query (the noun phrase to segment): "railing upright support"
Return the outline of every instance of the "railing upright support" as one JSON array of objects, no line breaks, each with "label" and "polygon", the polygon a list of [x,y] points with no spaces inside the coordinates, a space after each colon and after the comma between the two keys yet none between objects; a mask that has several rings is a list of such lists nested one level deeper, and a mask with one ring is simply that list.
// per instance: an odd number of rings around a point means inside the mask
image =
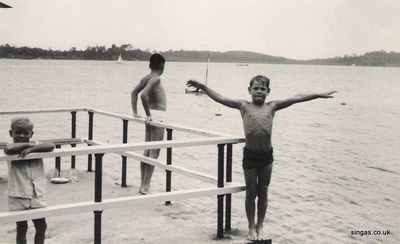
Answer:
[{"label": "railing upright support", "polygon": [[[223,207],[224,203],[223,201],[224,195],[218,195],[217,198],[217,238],[220,238],[219,239],[224,237],[223,228]],[[224,148],[225,144],[218,144],[218,187],[223,189],[224,185]]]},{"label": "railing upright support", "polygon": [[[102,159],[104,154],[95,154],[95,197],[94,201],[97,202],[102,202]],[[94,213],[94,243],[97,244],[101,244],[101,229],[102,211],[100,210],[95,210]]]},{"label": "railing upright support", "polygon": [[[121,183],[121,187],[127,187],[126,181],[127,167],[127,157],[123,156],[122,157],[122,168]],[[128,120],[123,119],[123,138],[122,143],[127,143],[128,139]]]},{"label": "railing upright support", "polygon": [[[89,111],[88,113],[89,117],[88,128],[88,140],[93,140],[93,117],[94,113]],[[88,172],[92,172],[92,154],[88,154]],[[90,146],[89,144],[88,146]]]},{"label": "railing upright support", "polygon": [[[166,192],[170,192],[171,190],[172,176],[172,172],[168,170],[166,170]],[[172,163],[172,149],[173,148],[169,147],[167,149],[167,160],[166,164],[169,165],[173,164]],[[172,136],[173,130],[168,128],[167,131],[167,140],[172,140]],[[166,200],[165,205],[171,205],[171,201],[167,201]]]},{"label": "railing upright support", "polygon": [[[55,177],[60,177],[61,171],[61,157],[56,157],[55,160],[55,167],[56,173]],[[57,149],[61,148],[61,145],[57,145],[55,146]]]},{"label": "railing upright support", "polygon": [[[227,164],[226,171],[226,182],[230,183],[231,181],[232,183],[232,144],[227,144],[226,161],[226,166]],[[225,198],[226,202],[225,213],[225,231],[230,231],[231,229],[231,200],[232,194],[227,194]]]},{"label": "railing upright support", "polygon": [[[77,111],[71,111],[72,118],[71,121],[71,138],[76,138],[76,117]],[[72,155],[71,158],[71,168],[74,169],[75,167],[75,155]],[[71,147],[75,147],[77,145],[75,144],[71,144]]]}]

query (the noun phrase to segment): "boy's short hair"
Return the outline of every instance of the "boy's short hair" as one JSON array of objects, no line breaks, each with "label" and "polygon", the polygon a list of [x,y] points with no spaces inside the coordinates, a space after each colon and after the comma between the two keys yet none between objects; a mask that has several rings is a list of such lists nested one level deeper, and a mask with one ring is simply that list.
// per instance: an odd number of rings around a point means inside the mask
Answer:
[{"label": "boy's short hair", "polygon": [[264,85],[269,88],[269,84],[270,82],[269,78],[265,77],[267,76],[260,75],[256,75],[258,76],[253,77],[250,82],[250,87],[256,82],[261,84]]},{"label": "boy's short hair", "polygon": [[159,54],[153,54],[150,58],[150,68],[153,69],[159,69],[160,64],[164,64],[165,62],[165,60],[163,56]]},{"label": "boy's short hair", "polygon": [[27,127],[31,130],[33,130],[33,123],[28,119],[30,118],[24,117],[17,117],[19,118],[15,118],[11,120],[11,129],[14,129],[16,125],[21,124],[25,124],[29,126]]}]

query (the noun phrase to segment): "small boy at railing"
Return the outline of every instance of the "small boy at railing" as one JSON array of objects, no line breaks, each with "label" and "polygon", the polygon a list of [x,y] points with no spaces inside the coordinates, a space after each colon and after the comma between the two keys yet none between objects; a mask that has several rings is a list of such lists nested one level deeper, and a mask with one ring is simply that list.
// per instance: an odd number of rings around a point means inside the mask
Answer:
[{"label": "small boy at railing", "polygon": [[[28,159],[26,160],[16,160],[8,162],[8,201],[9,211],[15,211],[46,207],[45,195],[44,197],[46,179],[42,159]],[[11,125],[10,135],[13,139],[13,143],[7,144],[4,150],[5,154],[12,155],[19,154],[19,158],[23,158],[28,154],[34,152],[48,152],[53,151],[54,147],[52,143],[40,143],[30,140],[33,134],[33,124],[28,118],[22,117],[13,119]],[[45,218],[32,219],[36,230],[35,239],[34,243],[39,244],[44,243],[45,237],[45,232],[47,228]],[[27,221],[20,221],[16,223],[17,227],[16,240],[17,244],[27,243],[26,236],[28,226]]]},{"label": "small boy at railing", "polygon": [[[294,96],[288,99],[265,102],[266,97],[270,91],[268,78],[264,76],[258,75],[251,79],[248,91],[252,98],[251,102],[243,100],[231,99],[222,96],[218,93],[205,85],[193,80],[188,81],[187,85],[203,90],[207,95],[215,101],[230,108],[238,109],[241,114],[243,122],[245,137],[245,146],[243,150],[243,168],[246,187],[246,196],[245,205],[246,213],[249,225],[249,231],[247,239],[252,240],[264,240],[263,224],[268,204],[268,188],[271,177],[273,165],[273,150],[271,140],[273,119],[276,111],[286,108],[296,103],[304,102],[319,98],[332,98],[333,91],[329,92]],[[255,222],[255,198],[258,197],[257,210],[257,225]]]}]

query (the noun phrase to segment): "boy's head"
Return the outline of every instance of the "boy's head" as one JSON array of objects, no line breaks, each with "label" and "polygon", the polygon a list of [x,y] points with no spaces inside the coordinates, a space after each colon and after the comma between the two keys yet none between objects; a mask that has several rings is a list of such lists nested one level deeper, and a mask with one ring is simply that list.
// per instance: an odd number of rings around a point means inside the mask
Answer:
[{"label": "boy's head", "polygon": [[250,95],[252,96],[252,100],[254,104],[260,105],[263,104],[266,98],[270,91],[269,85],[270,81],[266,76],[258,75],[251,79],[248,90]]},{"label": "boy's head", "polygon": [[267,87],[268,88],[269,88],[269,84],[270,82],[269,78],[265,77],[267,76],[258,75],[254,77],[253,77],[250,82],[249,87],[251,87],[254,83],[258,83]]},{"label": "boy's head", "polygon": [[151,70],[155,70],[162,71],[164,70],[165,60],[163,56],[159,54],[153,54],[150,58],[150,62],[149,66]]},{"label": "boy's head", "polygon": [[20,118],[16,118],[12,119],[11,124],[11,130],[9,131],[10,135],[15,143],[25,142],[29,142],[29,141],[33,134],[33,123],[26,117],[18,117]]}]

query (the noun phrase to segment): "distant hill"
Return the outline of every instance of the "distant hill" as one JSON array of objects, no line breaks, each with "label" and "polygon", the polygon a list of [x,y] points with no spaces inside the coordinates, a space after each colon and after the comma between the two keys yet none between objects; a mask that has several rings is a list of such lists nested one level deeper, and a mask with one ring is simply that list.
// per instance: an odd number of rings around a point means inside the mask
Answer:
[{"label": "distant hill", "polygon": [[377,51],[365,53],[364,55],[354,55],[350,56],[346,55],[343,57],[339,57],[324,59],[316,59],[303,62],[306,64],[331,65],[341,65],[364,66],[377,66],[396,67],[400,67],[400,53],[392,52],[388,53],[382,50],[383,51]]},{"label": "distant hill", "polygon": [[207,60],[207,56],[210,55],[211,62],[244,63],[274,63],[279,64],[290,63],[294,63],[297,61],[281,57],[272,56],[254,52],[244,51],[234,51],[220,52],[198,51],[187,51],[182,50],[178,51],[174,51],[160,52],[169,61],[192,61],[203,62]]},{"label": "distant hill", "polygon": [[[377,66],[400,67],[400,53],[380,51],[369,52],[362,55],[356,55],[330,58],[324,59],[302,60],[297,60],[263,54],[254,52],[244,51],[234,51],[220,52],[204,51],[171,50],[160,52],[168,61],[187,62],[206,62],[208,54],[212,62],[242,63],[259,63],[282,64],[300,64],[323,65],[369,66]],[[104,46],[87,47],[85,50],[78,50],[74,47],[69,50],[47,50],[38,48],[22,47],[14,47],[7,44],[0,46],[0,58],[19,59],[62,59],[85,60],[116,60],[121,53],[124,60],[133,60],[148,61],[152,53],[147,50],[133,49],[133,45],[125,44],[118,47],[114,44],[108,48]]]}]

